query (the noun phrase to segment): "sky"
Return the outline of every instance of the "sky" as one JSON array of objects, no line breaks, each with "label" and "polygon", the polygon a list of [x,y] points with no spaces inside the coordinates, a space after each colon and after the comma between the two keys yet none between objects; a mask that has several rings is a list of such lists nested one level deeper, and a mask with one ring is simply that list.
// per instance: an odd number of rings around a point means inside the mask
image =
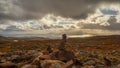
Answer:
[{"label": "sky", "polygon": [[42,36],[51,37],[60,35],[66,33],[64,34],[73,35],[86,35],[84,36],[93,35],[120,35],[120,0],[0,0],[0,35],[7,36],[19,37],[32,36],[40,37]]}]

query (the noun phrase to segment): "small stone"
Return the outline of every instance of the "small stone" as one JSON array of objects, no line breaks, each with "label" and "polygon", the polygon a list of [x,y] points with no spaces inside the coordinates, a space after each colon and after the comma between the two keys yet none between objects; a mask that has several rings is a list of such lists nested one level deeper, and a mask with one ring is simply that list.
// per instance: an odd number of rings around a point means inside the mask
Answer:
[{"label": "small stone", "polygon": [[34,64],[46,59],[49,59],[51,57],[48,55],[44,55],[42,54],[40,55],[34,59],[32,63]]},{"label": "small stone", "polygon": [[20,40],[13,40],[13,42],[18,42]]},{"label": "small stone", "polygon": [[38,68],[37,65],[25,64],[27,65],[25,65],[22,67],[20,68]]}]

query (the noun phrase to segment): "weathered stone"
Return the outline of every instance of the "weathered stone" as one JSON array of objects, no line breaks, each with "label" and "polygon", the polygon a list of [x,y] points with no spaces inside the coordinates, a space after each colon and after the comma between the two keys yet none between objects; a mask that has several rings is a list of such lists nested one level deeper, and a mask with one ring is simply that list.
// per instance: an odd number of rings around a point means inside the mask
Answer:
[{"label": "weathered stone", "polygon": [[104,64],[100,63],[96,63],[95,66],[95,68],[106,68],[106,66]]},{"label": "weathered stone", "polygon": [[80,51],[75,54],[77,55],[89,55],[89,53],[85,51]]},{"label": "weathered stone", "polygon": [[33,63],[34,64],[39,63],[44,60],[49,59],[50,59],[50,56],[48,55],[41,55],[37,57],[33,60],[32,64]]},{"label": "weathered stone", "polygon": [[18,68],[24,67],[23,66],[27,63],[23,62],[19,62],[21,63],[17,63]]},{"label": "weathered stone", "polygon": [[73,65],[74,61],[72,60],[68,61],[61,67],[64,68],[71,68]]},{"label": "weathered stone", "polygon": [[19,55],[13,55],[9,57],[6,59],[11,60],[15,59],[19,57]]},{"label": "weathered stone", "polygon": [[47,48],[48,54],[53,52],[53,51],[50,45],[49,44]]},{"label": "weathered stone", "polygon": [[120,68],[120,64],[118,64],[117,67]]},{"label": "weathered stone", "polygon": [[106,66],[111,66],[112,65],[111,60],[105,57],[104,56],[104,61]]},{"label": "weathered stone", "polygon": [[37,65],[34,65],[28,64],[26,65],[25,65],[22,67],[20,68],[38,68]]},{"label": "weathered stone", "polygon": [[81,68],[81,66],[77,65],[73,65],[72,68]]},{"label": "weathered stone", "polygon": [[34,57],[31,55],[23,54],[25,55],[13,55],[9,57],[5,58],[9,61],[13,61],[11,62],[18,63],[24,61],[28,61],[32,59]]},{"label": "weathered stone", "polygon": [[0,56],[5,56],[6,54],[7,53],[0,52]]},{"label": "weathered stone", "polygon": [[93,60],[88,60],[88,61],[83,64],[85,65],[95,65],[97,63]]},{"label": "weathered stone", "polygon": [[38,51],[35,50],[29,50],[28,49],[27,54],[33,54]]},{"label": "weathered stone", "polygon": [[9,62],[2,63],[0,64],[0,68],[18,68],[16,64],[13,63],[8,61]]},{"label": "weathered stone", "polygon": [[19,42],[19,40],[13,40],[13,42]]},{"label": "weathered stone", "polygon": [[7,60],[3,58],[0,60],[1,64],[2,63],[6,62]]},{"label": "weathered stone", "polygon": [[42,52],[37,52],[33,54],[32,53],[33,57],[36,57],[40,55],[44,55],[43,54]]},{"label": "weathered stone", "polygon": [[96,68],[93,66],[88,66],[90,65],[81,67],[82,68]]},{"label": "weathered stone", "polygon": [[58,60],[45,60],[41,63],[41,67],[44,68],[64,68],[62,66],[66,63],[63,62]]}]

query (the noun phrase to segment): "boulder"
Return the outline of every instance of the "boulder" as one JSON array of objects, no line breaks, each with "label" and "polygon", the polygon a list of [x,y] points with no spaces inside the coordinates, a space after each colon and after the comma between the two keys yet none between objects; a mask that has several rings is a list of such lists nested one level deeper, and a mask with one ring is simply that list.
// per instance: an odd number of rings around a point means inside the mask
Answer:
[{"label": "boulder", "polygon": [[89,60],[87,61],[82,65],[95,65],[97,63],[93,60]]},{"label": "boulder", "polygon": [[50,55],[51,59],[56,60],[56,59],[61,61],[66,62],[70,60],[73,60],[74,58],[74,53],[70,51],[68,51],[64,49],[62,50],[61,50],[54,52]]},{"label": "boulder", "polygon": [[15,63],[19,63],[23,61],[28,61],[33,60],[32,58],[34,57],[31,55],[24,54],[26,55],[13,55],[9,57],[7,57],[5,58],[9,61],[11,61]]},{"label": "boulder", "polygon": [[42,67],[41,66],[42,61],[47,60],[51,57],[48,55],[41,55],[37,57],[32,61],[32,64],[37,65],[38,67]]},{"label": "boulder", "polygon": [[105,65],[110,67],[111,65],[112,67],[112,63],[111,60],[105,57],[104,58]]},{"label": "boulder", "polygon": [[66,63],[63,62],[58,60],[45,60],[41,63],[41,67],[44,68],[64,68],[62,66]]},{"label": "boulder", "polygon": [[95,68],[106,68],[106,66],[104,64],[96,62],[98,63],[95,64]]},{"label": "boulder", "polygon": [[40,62],[41,60],[50,59],[50,56],[48,55],[42,55],[44,54],[40,55],[33,60],[33,64],[35,62]]}]

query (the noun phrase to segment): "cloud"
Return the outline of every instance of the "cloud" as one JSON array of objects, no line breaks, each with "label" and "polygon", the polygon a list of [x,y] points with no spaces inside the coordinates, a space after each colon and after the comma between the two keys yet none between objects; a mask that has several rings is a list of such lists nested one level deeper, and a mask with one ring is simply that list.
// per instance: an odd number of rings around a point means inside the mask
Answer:
[{"label": "cloud", "polygon": [[107,35],[116,34],[120,34],[119,30],[120,30],[119,26],[120,24],[118,23],[117,22],[115,16],[107,15],[108,16],[104,15],[102,15],[102,17],[100,12],[99,14],[97,10],[96,14],[84,20],[77,20],[70,18],[66,18],[59,16],[51,15],[47,15],[42,18],[43,19],[35,20],[19,21],[9,21],[8,23],[4,24],[6,23],[1,24],[0,27],[2,29],[3,33],[12,34],[10,33],[14,34],[13,33],[20,35],[25,34],[25,35],[27,34],[34,35],[39,36],[35,34],[41,34],[39,35],[44,34],[44,35],[48,34],[46,35],[57,34],[61,34],[65,33],[71,35],[79,35],[84,34],[101,35]]},{"label": "cloud", "polygon": [[[55,16],[50,14],[49,16],[49,14],[45,16],[41,19],[35,20],[18,21],[13,21],[9,20],[5,21],[7,20],[2,20],[0,24],[0,29],[6,31],[12,31],[21,30],[25,31],[34,30],[40,30],[53,29],[54,27],[54,29],[58,28],[62,29],[60,28],[65,29],[76,28],[80,28],[79,27],[75,25],[77,24],[73,23],[75,21],[73,19],[60,17],[61,16]],[[6,22],[8,23],[5,23]]]},{"label": "cloud", "polygon": [[83,19],[88,17],[88,14],[94,13],[96,9],[99,5],[99,4],[103,3],[107,4],[112,3],[116,3],[120,2],[119,0],[68,0],[70,1],[66,0],[51,0],[53,1],[47,0],[36,0],[32,1],[34,0],[29,0],[29,3],[28,0],[20,0],[21,4],[19,5],[23,7],[22,8],[29,12],[30,10],[30,12],[38,14],[43,15],[51,13],[53,13],[60,16],[73,18],[76,19],[81,19],[81,18]]},{"label": "cloud", "polygon": [[64,33],[71,34],[88,34],[99,35],[120,34],[120,26],[119,28],[120,22],[120,10],[119,5],[120,7],[120,1],[118,0],[68,0],[51,0],[53,1],[47,0],[0,0],[0,32],[1,30],[0,34],[31,34],[29,35],[36,34],[60,34]]},{"label": "cloud", "polygon": [[24,17],[25,13],[26,14],[24,10],[18,5],[16,4],[19,3],[18,0],[0,0],[0,19],[10,19],[11,20],[16,19],[20,18],[19,19],[23,17]]},{"label": "cloud", "polygon": [[53,1],[47,0],[0,0],[0,18],[3,19],[8,19],[19,20],[23,19],[21,20],[32,19],[38,19],[46,15],[47,14],[54,14],[59,16],[68,17],[66,18],[82,19],[87,18],[89,14],[93,14],[98,6],[100,5],[98,4],[105,3],[105,4],[108,3],[106,4],[111,3],[118,3],[119,0],[68,0],[70,1],[66,0],[51,0]]}]

